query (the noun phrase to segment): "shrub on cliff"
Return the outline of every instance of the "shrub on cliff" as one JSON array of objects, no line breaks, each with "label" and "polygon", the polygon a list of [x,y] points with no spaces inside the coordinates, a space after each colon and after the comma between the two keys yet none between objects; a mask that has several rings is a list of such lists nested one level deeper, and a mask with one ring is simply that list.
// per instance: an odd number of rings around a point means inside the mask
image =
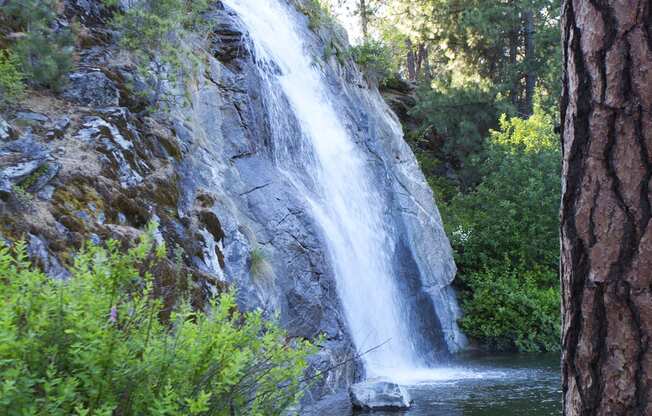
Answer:
[{"label": "shrub on cliff", "polygon": [[[151,81],[152,93],[152,102],[157,103],[163,99],[172,101],[176,98],[164,93],[165,83],[174,83],[179,76],[192,70],[198,59],[192,48],[192,36],[203,38],[208,32],[207,22],[202,19],[202,14],[209,8],[210,0],[142,0],[129,2],[128,7],[116,11],[112,22],[119,34],[120,46],[131,52],[138,66],[139,73],[145,78]],[[118,8],[119,0],[104,0],[104,4]]]},{"label": "shrub on cliff", "polygon": [[58,2],[54,0],[7,0],[0,11],[0,22],[4,27],[4,35],[9,38],[9,48],[15,56],[26,82],[35,86],[57,89],[62,85],[65,76],[72,68],[73,60],[74,38],[70,28],[62,25],[57,21]]},{"label": "shrub on cliff", "polygon": [[17,242],[12,250],[0,247],[0,414],[11,416],[34,414],[67,415],[279,415],[300,397],[300,382],[308,354],[314,350],[308,342],[289,339],[279,327],[264,320],[259,312],[241,313],[237,311],[233,293],[228,293],[211,302],[206,312],[192,311],[187,301],[177,305],[167,321],[161,321],[163,303],[153,296],[153,276],[140,271],[155,252],[162,256],[164,248],[153,249],[152,237],[146,235],[138,245],[124,254],[119,251],[117,242],[108,242],[106,248],[91,245],[76,256],[72,277],[67,281],[54,281],[32,267],[27,259],[25,245]]},{"label": "shrub on cliff", "polygon": [[390,52],[384,44],[380,42],[372,40],[368,40],[361,44],[350,47],[350,53],[354,60],[369,79],[377,83],[382,83],[392,75],[396,70],[392,65],[392,61]]},{"label": "shrub on cliff", "polygon": [[0,109],[17,101],[22,95],[24,91],[24,75],[20,69],[20,63],[14,54],[5,50],[0,50]]},{"label": "shrub on cliff", "polygon": [[307,16],[309,20],[309,28],[314,31],[318,30],[321,26],[327,26],[335,24],[336,21],[327,2],[320,0],[295,0],[294,3],[300,12],[301,12]]}]

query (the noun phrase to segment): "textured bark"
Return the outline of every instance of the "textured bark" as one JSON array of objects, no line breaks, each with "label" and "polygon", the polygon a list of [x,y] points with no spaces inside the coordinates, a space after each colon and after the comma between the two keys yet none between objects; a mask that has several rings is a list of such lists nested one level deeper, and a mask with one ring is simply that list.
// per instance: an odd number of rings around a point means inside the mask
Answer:
[{"label": "textured bark", "polygon": [[416,59],[413,46],[411,40],[407,39],[405,42],[406,48],[407,50],[406,63],[408,75],[408,79],[411,81],[415,81],[417,76],[416,65]]},{"label": "textured bark", "polygon": [[369,20],[368,11],[367,7],[366,0],[359,0],[359,9],[361,24],[361,29],[364,41],[367,41],[369,37],[368,30],[368,26]]},{"label": "textured bark", "polygon": [[[516,67],[517,63],[518,45],[519,41],[518,30],[517,28],[513,28],[509,33],[509,64],[512,69]],[[510,96],[512,104],[517,108],[519,100],[519,80],[517,75],[512,75],[511,83],[510,88]]]},{"label": "textured bark", "polygon": [[521,113],[526,116],[533,114],[533,100],[535,92],[536,80],[536,73],[534,69],[535,50],[534,35],[534,21],[533,14],[530,10],[523,13],[524,33],[525,53],[526,75],[525,96],[522,110]]},{"label": "textured bark", "polygon": [[652,331],[652,226],[651,219],[652,139],[652,73],[651,2],[647,0],[564,0],[562,15],[565,78],[561,107],[563,160],[563,191],[561,212],[563,323],[563,387],[565,415],[652,415],[652,355],[649,350]]}]

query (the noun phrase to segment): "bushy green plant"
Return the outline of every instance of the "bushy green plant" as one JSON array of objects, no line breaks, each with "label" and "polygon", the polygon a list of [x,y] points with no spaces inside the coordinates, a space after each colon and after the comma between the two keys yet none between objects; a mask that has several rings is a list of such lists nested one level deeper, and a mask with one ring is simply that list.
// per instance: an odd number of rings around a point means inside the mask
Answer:
[{"label": "bushy green plant", "polygon": [[[130,52],[137,62],[139,73],[144,77],[152,81],[152,102],[157,103],[164,98],[171,100],[175,98],[164,94],[164,86],[166,82],[174,83],[179,76],[192,70],[197,63],[197,56],[193,51],[191,35],[202,37],[208,33],[206,22],[201,19],[201,15],[209,8],[210,0],[131,0],[123,11],[116,11],[112,23],[119,33],[121,46]],[[104,0],[105,4],[112,6],[118,6],[118,0]]]},{"label": "bushy green plant", "polygon": [[140,271],[165,253],[164,247],[153,248],[151,234],[146,234],[137,246],[123,253],[114,241],[108,242],[106,248],[91,245],[76,256],[71,278],[67,281],[53,281],[29,264],[24,243],[16,243],[14,249],[0,247],[0,415],[30,415],[279,415],[298,400],[301,393],[300,380],[313,347],[306,341],[289,339],[279,327],[263,319],[260,312],[240,313],[236,307],[233,293],[227,293],[211,302],[206,313],[192,310],[187,301],[175,306],[168,321],[161,321],[163,303],[154,297],[154,278],[150,273]]},{"label": "bushy green plant", "polygon": [[321,0],[295,0],[295,3],[299,11],[306,15],[309,20],[309,28],[314,31],[325,25],[330,25],[334,24],[335,20],[328,5]]},{"label": "bushy green plant", "polygon": [[271,267],[268,262],[267,258],[264,252],[261,247],[256,247],[251,250],[250,255],[250,271],[253,277],[262,277],[271,271]]},{"label": "bushy green plant", "polygon": [[1,10],[2,20],[11,25],[12,29],[19,33],[11,44],[10,47],[20,64],[21,70],[25,75],[26,82],[36,86],[57,89],[61,87],[65,76],[72,68],[72,55],[74,47],[74,39],[71,31],[68,27],[57,26],[57,0],[8,0]]},{"label": "bushy green plant", "polygon": [[[486,137],[491,129],[498,127],[498,120],[501,113],[511,113],[513,108],[496,94],[495,88],[484,82],[469,81],[459,82],[442,79],[430,86],[418,90],[417,104],[410,114],[422,121],[421,134],[425,135],[434,129],[437,141],[428,145],[435,149],[433,157],[447,164],[453,168],[461,189],[465,191],[476,185],[482,176],[473,158],[484,157]],[[420,137],[418,132],[415,136]]]},{"label": "bushy green plant", "polygon": [[375,82],[380,83],[389,78],[393,73],[392,62],[392,58],[389,51],[381,41],[369,40],[361,44],[350,48],[350,53],[354,60],[360,67],[368,78]]},{"label": "bushy green plant", "polygon": [[555,351],[560,350],[560,294],[558,286],[552,283],[557,280],[557,274],[550,270],[524,270],[507,266],[465,275],[464,282],[469,291],[462,304],[465,314],[461,322],[462,329],[470,336],[479,340],[491,348],[499,350],[508,350],[515,349],[526,352]]},{"label": "bushy green plant", "polygon": [[556,144],[556,140],[551,117],[539,112],[527,120],[502,117],[501,130],[492,132],[486,158],[479,162],[483,180],[472,192],[456,195],[445,208],[449,233],[457,252],[457,259],[461,266],[476,271],[502,264],[506,257],[512,264],[528,266],[539,265],[556,269],[558,262],[559,243],[558,238],[558,214],[560,194],[560,153]]},{"label": "bushy green plant", "polygon": [[17,101],[24,94],[24,75],[20,69],[20,63],[15,54],[14,54],[7,50],[0,50],[0,108],[11,104]]},{"label": "bushy green plant", "polygon": [[526,351],[558,349],[558,328],[549,322],[559,322],[559,285],[557,267],[559,259],[558,216],[560,192],[560,156],[552,118],[538,108],[534,115],[527,119],[501,117],[499,131],[492,131],[485,158],[478,162],[482,180],[472,192],[456,194],[447,204],[441,205],[446,226],[460,271],[459,285],[461,290],[465,315],[463,327],[470,334],[497,348],[515,348]]}]

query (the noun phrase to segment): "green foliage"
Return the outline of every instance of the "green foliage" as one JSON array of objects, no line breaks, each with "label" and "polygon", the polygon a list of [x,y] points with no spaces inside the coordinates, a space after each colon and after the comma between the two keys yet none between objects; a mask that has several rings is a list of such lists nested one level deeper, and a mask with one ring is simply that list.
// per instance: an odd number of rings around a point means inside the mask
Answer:
[{"label": "green foliage", "polygon": [[296,5],[299,11],[307,16],[309,20],[309,28],[314,31],[315,31],[324,26],[334,25],[335,19],[332,14],[328,5],[324,2],[320,0],[296,0]]},{"label": "green foliage", "polygon": [[466,189],[476,184],[481,175],[472,159],[482,154],[486,137],[491,129],[498,127],[497,121],[501,113],[514,113],[512,106],[500,98],[492,87],[485,83],[446,80],[441,82],[434,82],[432,88],[423,88],[419,90],[417,105],[412,109],[412,114],[422,121],[421,132],[436,131],[436,142],[428,144],[435,149],[433,157],[440,161],[445,161],[454,168],[461,188]]},{"label": "green foliage", "polygon": [[477,168],[477,160],[484,159],[485,143],[489,130],[499,128],[498,119],[501,114],[528,116],[532,113],[532,79],[535,87],[534,94],[545,108],[554,108],[560,92],[561,54],[559,38],[559,2],[548,0],[386,0],[374,16],[375,35],[392,51],[392,60],[404,78],[417,82],[419,90],[417,105],[411,115],[421,124],[419,130],[422,134],[418,146],[431,149],[431,157],[438,160],[441,168],[437,175],[447,174],[464,193],[474,187],[482,177]]},{"label": "green foliage", "polygon": [[478,162],[482,180],[472,192],[456,194],[447,204],[442,204],[442,211],[460,271],[464,310],[467,315],[462,325],[471,335],[476,336],[499,348],[515,347],[526,351],[542,349],[549,350],[557,348],[558,329],[548,323],[559,321],[559,296],[557,266],[559,259],[558,212],[560,193],[560,155],[551,117],[539,109],[527,120],[501,117],[501,130],[492,132],[485,158]]},{"label": "green foliage", "polygon": [[43,175],[47,173],[50,168],[48,163],[45,163],[40,166],[32,173],[21,181],[18,185],[21,188],[26,191],[36,183]]},{"label": "green foliage", "polygon": [[478,162],[483,180],[472,192],[456,195],[446,207],[449,231],[458,256],[458,260],[462,267],[477,270],[498,266],[507,258],[511,264],[527,266],[539,265],[554,269],[557,267],[559,246],[558,237],[558,215],[560,192],[560,156],[550,117],[538,112],[527,120],[502,117],[501,130],[492,132],[486,158]]},{"label": "green foliage", "polygon": [[33,202],[33,195],[30,193],[23,187],[19,185],[13,185],[11,188],[13,196],[14,196],[15,200],[21,208],[30,208]]},{"label": "green foliage", "polygon": [[147,233],[138,245],[122,254],[116,241],[109,241],[106,248],[91,245],[76,256],[71,278],[67,281],[53,281],[29,265],[25,243],[16,243],[13,252],[4,246],[0,250],[0,413],[9,416],[45,414],[50,415],[280,415],[300,397],[300,382],[308,355],[315,350],[307,341],[290,340],[278,326],[263,319],[260,312],[241,313],[237,311],[234,293],[227,293],[211,302],[207,312],[192,311],[187,300],[175,306],[168,321],[161,321],[163,303],[153,296],[155,289],[153,275],[143,271],[167,251],[153,246],[151,233]]},{"label": "green foliage", "polygon": [[6,50],[0,50],[0,108],[14,103],[21,98],[24,92],[24,75],[20,69],[20,63],[15,54],[12,53]]},{"label": "green foliage", "polygon": [[261,277],[267,274],[271,269],[266,256],[261,247],[256,247],[251,250],[250,255],[250,271],[253,277]]},{"label": "green foliage", "polygon": [[369,79],[377,83],[382,83],[391,76],[395,72],[392,66],[392,58],[390,52],[382,42],[370,40],[359,45],[351,47],[349,52],[355,61],[360,67],[367,77]]},{"label": "green foliage", "polygon": [[[208,8],[210,0],[145,0],[139,1],[133,0],[125,12],[116,12],[113,19],[113,24],[120,34],[120,45],[131,53],[137,62],[139,73],[144,77],[152,81],[152,101],[157,104],[162,98],[174,101],[175,97],[164,94],[164,83],[174,83],[180,75],[190,72],[198,63],[198,59],[192,48],[193,36],[204,37],[209,30],[200,17]],[[103,0],[107,5],[116,6],[119,0]]]},{"label": "green foliage", "polygon": [[56,89],[61,87],[65,76],[72,68],[72,55],[74,47],[74,38],[69,28],[62,27],[56,23],[57,15],[57,0],[8,0],[0,13],[3,21],[7,22],[13,30],[18,33],[10,47],[18,62],[27,82],[35,86]]},{"label": "green foliage", "polygon": [[[559,92],[558,71],[561,60],[559,25],[560,6],[556,0],[386,0],[382,12],[376,18],[376,29],[383,40],[404,48],[407,40],[415,47],[421,46],[429,49],[427,59],[435,79],[453,73],[465,78],[481,78],[491,83],[498,92],[514,101],[523,100],[524,73],[532,72],[536,75],[544,94],[549,97],[557,97]],[[534,56],[526,56],[526,37],[525,13],[532,14]],[[405,72],[407,50],[395,56]]]},{"label": "green foliage", "polygon": [[461,322],[462,329],[469,335],[481,341],[492,349],[503,350],[516,349],[527,352],[556,351],[560,350],[560,296],[556,272],[549,270],[532,270],[528,271],[506,267],[497,269],[469,273],[464,278],[464,284],[469,288],[469,294],[464,299],[462,304],[465,314]]}]

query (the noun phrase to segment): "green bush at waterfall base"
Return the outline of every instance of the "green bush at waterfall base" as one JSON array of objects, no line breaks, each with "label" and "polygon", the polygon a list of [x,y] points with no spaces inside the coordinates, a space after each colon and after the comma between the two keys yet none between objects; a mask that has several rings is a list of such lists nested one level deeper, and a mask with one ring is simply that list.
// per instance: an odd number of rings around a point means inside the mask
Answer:
[{"label": "green bush at waterfall base", "polygon": [[467,335],[482,341],[489,348],[495,350],[517,350],[526,352],[559,351],[560,314],[559,291],[553,282],[558,280],[556,272],[549,270],[533,270],[505,267],[466,274],[461,278],[468,291],[463,299],[462,304],[465,315],[460,325]]},{"label": "green bush at waterfall base", "polygon": [[453,196],[440,204],[459,269],[458,283],[464,314],[461,326],[466,333],[492,349],[530,351],[548,351],[559,350],[560,321],[558,212],[560,193],[560,154],[552,117],[538,107],[529,119],[501,117],[499,130],[492,131],[482,157],[477,157],[474,168],[482,175],[479,184],[467,193],[443,193]]},{"label": "green bush at waterfall base", "polygon": [[15,244],[13,250],[0,247],[0,415],[279,415],[296,402],[301,394],[301,380],[307,357],[314,349],[307,341],[289,340],[280,327],[264,320],[259,312],[238,313],[232,293],[227,293],[211,302],[206,313],[192,310],[188,301],[179,302],[170,315],[164,312],[164,305],[152,295],[155,291],[152,274],[140,271],[151,261],[164,253],[164,248],[154,248],[151,237],[145,236],[137,246],[122,254],[116,242],[108,242],[106,248],[91,245],[76,256],[71,278],[65,282],[50,279],[29,264],[24,243]]}]

